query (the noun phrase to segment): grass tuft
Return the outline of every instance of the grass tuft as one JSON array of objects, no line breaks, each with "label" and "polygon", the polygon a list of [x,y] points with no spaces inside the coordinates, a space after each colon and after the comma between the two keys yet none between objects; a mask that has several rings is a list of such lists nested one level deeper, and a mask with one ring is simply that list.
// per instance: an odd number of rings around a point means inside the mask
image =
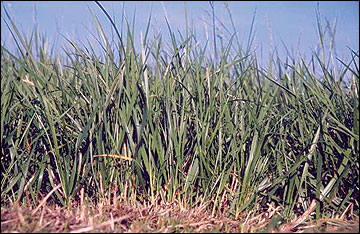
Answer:
[{"label": "grass tuft", "polygon": [[[175,32],[167,21],[170,38],[168,45],[161,33],[150,39],[148,32],[151,22],[150,15],[145,35],[141,37],[140,51],[136,51],[133,23],[123,16],[124,27],[120,30],[100,3],[96,2],[108,18],[116,33],[117,38],[108,38],[96,16],[92,14],[99,37],[97,41],[102,49],[103,56],[96,53],[91,43],[81,45],[66,37],[70,48],[64,48],[65,56],[47,53],[45,39],[35,29],[29,37],[21,34],[6,10],[4,20],[17,46],[15,53],[1,45],[1,207],[7,207],[2,214],[2,230],[35,231],[73,231],[84,232],[107,227],[111,231],[233,231],[250,232],[256,229],[281,229],[282,224],[290,223],[288,231],[304,229],[304,223],[327,222],[333,219],[350,220],[359,216],[359,52],[350,49],[351,59],[345,62],[335,57],[333,52],[326,53],[324,43],[327,29],[333,46],[336,25],[322,24],[319,11],[317,15],[320,53],[313,51],[313,60],[307,61],[303,58],[282,59],[271,54],[269,67],[260,66],[252,45],[254,16],[246,49],[244,54],[236,34],[224,28],[230,35],[220,40],[215,35],[221,22],[215,21],[215,4],[211,3],[214,41],[199,45],[195,30],[187,25],[185,35]],[[116,213],[109,205],[112,199],[123,205],[130,214]],[[81,206],[78,210],[70,208],[77,202],[82,203],[88,199],[91,208]],[[59,209],[69,209],[68,218],[57,217]],[[54,226],[50,227],[44,217],[57,220]],[[31,208],[37,207],[30,216],[23,215]],[[135,211],[137,203],[147,204]],[[202,213],[203,207],[208,212],[205,219]],[[70,220],[71,215],[82,219]],[[233,30],[235,28],[228,8]],[[100,221],[94,213],[100,213]],[[21,208],[15,204],[28,205]],[[207,56],[212,52],[216,57]]]}]

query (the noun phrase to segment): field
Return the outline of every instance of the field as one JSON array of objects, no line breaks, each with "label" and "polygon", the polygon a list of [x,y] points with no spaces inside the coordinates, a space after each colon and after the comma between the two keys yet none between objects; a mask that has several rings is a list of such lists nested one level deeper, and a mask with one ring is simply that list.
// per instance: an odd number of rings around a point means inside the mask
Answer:
[{"label": "field", "polygon": [[[275,52],[270,54],[268,66],[260,65],[252,45],[252,29],[244,50],[239,42],[234,26],[227,29],[230,35],[212,46],[198,44],[195,31],[188,26],[183,34],[168,25],[169,41],[165,41],[161,34],[149,37],[150,20],[141,42],[141,50],[137,49],[132,23],[123,17],[126,33],[122,33],[102,6],[97,3],[107,17],[115,32],[112,38],[108,37],[94,14],[94,23],[97,27],[102,54],[97,54],[92,44],[78,43],[67,37],[68,47],[63,47],[66,56],[50,53],[46,46],[46,38],[35,29],[29,37],[21,34],[7,12],[4,19],[18,47],[15,53],[1,44],[1,232],[129,232],[267,232],[276,231],[298,232],[359,231],[359,52],[349,48],[350,61],[339,60],[334,53],[335,27],[318,15],[317,21],[319,41],[318,49],[309,61],[299,57],[278,58]],[[324,46],[327,39],[331,47]],[[213,37],[217,33],[213,25]]]}]

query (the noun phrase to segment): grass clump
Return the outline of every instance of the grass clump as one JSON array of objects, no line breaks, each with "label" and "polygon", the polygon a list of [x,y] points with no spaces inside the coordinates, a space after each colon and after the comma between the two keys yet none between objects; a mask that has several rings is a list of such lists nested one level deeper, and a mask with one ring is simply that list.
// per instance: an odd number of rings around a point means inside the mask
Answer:
[{"label": "grass clump", "polygon": [[[187,27],[185,36],[180,33],[176,35],[168,23],[171,49],[167,49],[160,33],[151,40],[148,35],[149,23],[141,43],[141,50],[136,52],[133,25],[125,19],[128,33],[120,34],[110,16],[110,22],[117,32],[111,43],[94,15],[103,56],[96,54],[92,44],[80,46],[66,37],[71,49],[64,49],[65,57],[47,54],[45,40],[35,29],[29,39],[21,35],[6,11],[5,21],[17,45],[17,54],[1,45],[1,204],[24,203],[33,208],[39,207],[39,200],[68,208],[85,196],[95,203],[108,203],[115,197],[119,203],[134,204],[151,204],[155,207],[172,204],[184,209],[206,206],[209,216],[218,217],[224,214],[236,220],[244,219],[249,211],[255,217],[259,217],[272,207],[277,216],[267,223],[277,229],[279,222],[286,223],[292,221],[295,228],[309,218],[326,218],[358,216],[359,176],[359,85],[358,52],[350,50],[352,59],[348,61],[335,60],[331,50],[327,59],[324,48],[325,29],[336,31],[330,27],[324,27],[318,17],[318,29],[320,40],[320,53],[314,52],[312,61],[308,62],[302,58],[285,63],[271,55],[268,68],[259,67],[255,51],[251,50],[251,33],[246,51],[235,45],[236,34],[230,36],[227,44],[214,42],[215,58],[208,56],[208,42],[203,48],[198,42],[194,31]],[[217,32],[213,23],[214,39]],[[106,10],[97,3],[106,14]]]}]

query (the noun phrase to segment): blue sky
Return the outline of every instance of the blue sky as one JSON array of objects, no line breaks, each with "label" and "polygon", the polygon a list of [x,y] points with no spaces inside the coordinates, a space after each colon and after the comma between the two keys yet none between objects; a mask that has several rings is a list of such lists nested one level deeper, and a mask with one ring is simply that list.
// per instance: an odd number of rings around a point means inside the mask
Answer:
[{"label": "blue sky", "polygon": [[[258,48],[257,53],[263,52],[263,56],[267,57],[271,46],[270,33],[270,27],[274,40],[274,45],[278,47],[280,54],[285,52],[281,39],[289,49],[295,51],[299,50],[305,58],[318,43],[316,24],[316,1],[229,1],[228,5],[232,15],[240,41],[246,47],[252,19],[256,9],[255,28],[255,37],[253,45]],[[89,9],[93,11],[107,31],[111,36],[111,26],[97,5],[90,1],[60,1],[56,2],[52,1],[1,1],[1,43],[10,46],[12,39],[4,22],[4,6],[15,21],[18,28],[29,36],[37,21],[40,32],[46,33],[51,43],[58,45],[66,43],[60,36],[55,40],[58,31],[74,40],[86,42],[83,38],[90,37],[86,27],[95,33],[96,27],[92,19]],[[150,12],[152,16],[151,33],[162,31],[162,36],[168,36],[165,20],[165,14],[169,19],[170,25],[174,31],[180,30],[185,35],[185,10],[183,1],[145,1],[122,2],[100,1],[106,10],[114,17],[119,26],[124,7],[127,16],[131,22],[134,12],[136,21],[135,41],[140,42],[140,33],[145,31]],[[355,51],[359,51],[359,1],[319,1],[320,11],[322,22],[326,18],[332,23],[337,17],[336,45],[337,55],[341,58],[349,58],[350,54],[347,45]],[[211,17],[207,14],[212,11],[208,1],[186,1],[189,24],[194,26],[198,35],[202,35],[205,41],[207,29],[211,37]],[[230,19],[223,1],[215,1],[215,14],[222,23],[231,30]]]}]

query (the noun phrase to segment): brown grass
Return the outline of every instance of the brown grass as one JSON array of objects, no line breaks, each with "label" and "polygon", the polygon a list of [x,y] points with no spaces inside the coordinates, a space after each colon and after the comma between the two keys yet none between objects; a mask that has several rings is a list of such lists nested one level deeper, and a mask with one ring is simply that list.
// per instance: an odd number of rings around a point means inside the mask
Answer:
[{"label": "brown grass", "polygon": [[267,232],[359,232],[359,217],[346,215],[335,219],[319,219],[316,224],[310,217],[310,210],[306,211],[303,215],[298,217],[291,222],[286,223],[282,220],[278,221],[274,224],[273,217],[280,217],[280,207],[275,208],[270,205],[266,211],[260,213],[255,211],[240,215],[238,219],[228,217],[222,214],[215,217],[211,217],[211,210],[205,205],[190,209],[180,207],[176,204],[149,205],[143,204],[113,204],[110,206],[103,202],[96,205],[86,201],[86,205],[74,204],[69,208],[60,207],[56,205],[43,205],[37,209],[21,204],[12,204],[1,208],[1,232],[65,232],[76,233],[97,232],[101,233],[108,232],[186,232]]}]

